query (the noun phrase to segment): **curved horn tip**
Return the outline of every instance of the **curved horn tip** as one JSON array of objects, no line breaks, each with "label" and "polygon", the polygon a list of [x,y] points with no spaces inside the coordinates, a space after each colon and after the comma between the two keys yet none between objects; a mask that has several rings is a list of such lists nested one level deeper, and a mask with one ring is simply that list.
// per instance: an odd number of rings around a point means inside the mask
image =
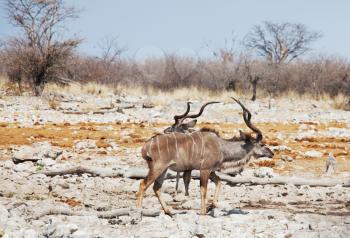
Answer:
[{"label": "curved horn tip", "polygon": [[242,103],[237,99],[233,97],[230,98],[232,99],[236,102],[240,104]]}]

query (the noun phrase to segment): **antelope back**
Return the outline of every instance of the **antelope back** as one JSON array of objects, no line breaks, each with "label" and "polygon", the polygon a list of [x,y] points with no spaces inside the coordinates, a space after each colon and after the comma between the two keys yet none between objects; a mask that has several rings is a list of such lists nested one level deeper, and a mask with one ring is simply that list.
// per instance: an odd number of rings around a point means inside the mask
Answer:
[{"label": "antelope back", "polygon": [[178,171],[182,171],[196,169],[209,169],[218,167],[222,161],[222,154],[220,150],[220,146],[217,135],[211,132],[205,132],[197,131],[192,133],[174,133],[157,135],[146,142],[142,150],[142,154],[145,159],[149,158],[153,163],[168,164],[172,170]]}]

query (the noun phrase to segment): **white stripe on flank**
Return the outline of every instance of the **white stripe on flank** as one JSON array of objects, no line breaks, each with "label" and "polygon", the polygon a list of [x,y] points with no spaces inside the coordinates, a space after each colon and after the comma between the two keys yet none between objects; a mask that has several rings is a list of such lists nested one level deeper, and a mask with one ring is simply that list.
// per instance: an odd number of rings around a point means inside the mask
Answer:
[{"label": "white stripe on flank", "polygon": [[168,138],[167,137],[169,136],[165,135],[167,147],[168,156],[170,156],[170,153],[168,143]]},{"label": "white stripe on flank", "polygon": [[194,147],[196,144],[194,139],[190,133],[189,135],[191,138],[193,143],[192,144],[192,151],[191,160],[193,160]]},{"label": "white stripe on flank", "polygon": [[173,133],[175,140],[176,153],[176,157],[177,159],[178,147],[177,141],[175,133]]},{"label": "white stripe on flank", "polygon": [[203,136],[201,132],[199,132],[201,136],[201,148],[202,146],[201,153],[201,160],[203,158],[204,150],[204,143]]},{"label": "white stripe on flank", "polygon": [[203,158],[204,150],[205,149],[204,144],[203,136],[201,132],[199,132],[201,136],[202,148],[201,152],[201,156],[200,160],[201,158],[200,170],[202,167],[203,162],[204,164],[205,158]]},{"label": "white stripe on flank", "polygon": [[160,160],[161,158],[160,152],[159,141],[159,135],[157,138],[157,145],[159,157]]},{"label": "white stripe on flank", "polygon": [[148,156],[152,158],[151,152],[152,148],[153,141],[154,137],[152,137],[151,140],[147,153],[148,153]]}]

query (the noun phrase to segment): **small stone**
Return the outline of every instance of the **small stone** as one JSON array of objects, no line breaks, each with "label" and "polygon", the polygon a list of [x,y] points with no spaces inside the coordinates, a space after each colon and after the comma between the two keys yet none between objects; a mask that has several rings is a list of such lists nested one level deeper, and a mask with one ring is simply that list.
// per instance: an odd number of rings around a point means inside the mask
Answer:
[{"label": "small stone", "polygon": [[39,165],[47,167],[52,166],[56,164],[56,161],[50,158],[44,158],[37,161],[38,166]]},{"label": "small stone", "polygon": [[254,176],[259,178],[263,178],[267,177],[270,178],[275,177],[275,175],[272,168],[266,167],[261,167],[255,170],[254,171]]},{"label": "small stone", "polygon": [[194,210],[199,210],[200,208],[200,203],[201,203],[199,199],[195,199],[197,200],[189,200],[182,204],[183,209]]},{"label": "small stone", "polygon": [[153,108],[155,105],[152,103],[143,103],[142,106],[144,108]]},{"label": "small stone", "polygon": [[82,140],[84,141],[80,141],[75,144],[75,148],[79,150],[88,149],[92,149],[96,148],[96,141],[92,140]]},{"label": "small stone", "polygon": [[0,205],[0,229],[5,229],[7,222],[9,218],[9,213],[8,211],[4,206]]},{"label": "small stone", "polygon": [[35,238],[39,237],[37,232],[33,229],[27,229],[29,230],[25,230],[22,232],[23,236],[23,237],[28,238]]},{"label": "small stone", "polygon": [[289,147],[284,145],[280,145],[276,146],[271,146],[270,148],[274,151],[289,151],[293,150]]},{"label": "small stone", "polygon": [[35,161],[39,159],[37,158],[36,160],[34,157],[36,153],[36,151],[33,147],[27,146],[23,146],[14,151],[13,156],[12,154],[12,159],[14,163],[19,163],[25,161]]},{"label": "small stone", "polygon": [[313,150],[305,152],[305,156],[308,157],[312,157],[319,158],[323,156],[323,153],[322,153],[318,151]]},{"label": "small stone", "polygon": [[182,193],[178,193],[173,199],[174,202],[182,202],[187,201],[187,197]]},{"label": "small stone", "polygon": [[49,150],[45,155],[45,157],[50,158],[55,160],[55,159],[63,153],[63,151],[58,149],[52,149],[54,150]]},{"label": "small stone", "polygon": [[213,208],[215,209],[212,209],[209,213],[210,216],[215,217],[219,217],[223,215],[223,212],[217,208]]},{"label": "small stone", "polygon": [[71,237],[70,235],[77,231],[78,229],[78,225],[74,224],[59,224],[61,225],[57,225],[54,229],[53,236],[56,237]]},{"label": "small stone", "polygon": [[3,163],[3,167],[6,169],[13,169],[15,165],[13,161],[11,160],[7,160]]},{"label": "small stone", "polygon": [[284,161],[291,162],[295,160],[290,156],[286,155],[281,155],[281,159]]},{"label": "small stone", "polygon": [[24,162],[16,165],[15,164],[14,171],[19,172],[33,172],[35,170],[32,162]]}]

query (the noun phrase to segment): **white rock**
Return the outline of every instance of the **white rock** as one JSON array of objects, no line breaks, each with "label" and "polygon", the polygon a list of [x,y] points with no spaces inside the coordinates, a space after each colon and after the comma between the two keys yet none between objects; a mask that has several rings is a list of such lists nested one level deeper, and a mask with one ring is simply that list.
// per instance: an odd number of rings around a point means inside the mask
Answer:
[{"label": "white rock", "polygon": [[200,208],[200,203],[201,205],[200,199],[191,200],[193,199],[189,200],[182,204],[182,206],[184,209],[195,210],[199,210]]},{"label": "white rock", "polygon": [[189,198],[182,193],[178,193],[173,199],[173,201],[178,202],[182,202],[187,200]]},{"label": "white rock", "polygon": [[35,156],[37,151],[33,147],[29,146],[23,146],[14,151],[12,158],[12,160],[16,163],[23,161],[30,160],[35,160]]},{"label": "white rock", "polygon": [[58,149],[53,149],[49,150],[43,155],[48,158],[55,159],[60,155],[64,152],[63,151]]},{"label": "white rock", "polygon": [[224,214],[223,211],[219,210],[221,209],[215,208],[213,209],[209,212],[209,214],[210,216],[215,217],[219,217],[223,215]]},{"label": "white rock", "polygon": [[281,159],[284,161],[291,162],[294,160],[291,156],[285,155],[281,155]]},{"label": "white rock", "polygon": [[3,229],[3,231],[6,227],[7,222],[9,218],[9,213],[7,209],[5,207],[0,204],[0,229]]},{"label": "white rock", "polygon": [[13,169],[15,165],[13,161],[11,160],[7,160],[3,162],[3,167],[6,169]]},{"label": "white rock", "polygon": [[37,142],[39,143],[35,143],[31,146],[22,146],[15,150],[13,154],[12,159],[15,163],[18,163],[24,161],[36,161],[45,158],[49,158],[56,159],[61,153],[62,155],[62,150],[58,149],[53,149],[50,143],[48,142]]},{"label": "white rock", "polygon": [[84,141],[80,141],[75,144],[75,148],[79,150],[86,149],[92,149],[96,148],[96,141],[94,140],[82,140]]},{"label": "white rock", "polygon": [[268,157],[261,157],[256,159],[255,158],[254,162],[268,162],[273,161],[273,159]]},{"label": "white rock", "polygon": [[78,230],[78,225],[76,224],[71,223],[69,224],[60,224],[55,227],[54,230],[53,236],[56,237],[71,237],[72,234]]},{"label": "white rock", "polygon": [[15,165],[14,170],[14,171],[19,172],[33,172],[35,169],[35,167],[34,167],[32,162],[22,162],[24,163],[17,164]]},{"label": "white rock", "polygon": [[273,150],[274,151],[289,151],[293,150],[289,147],[284,145],[280,145],[278,146],[270,146],[269,148]]},{"label": "white rock", "polygon": [[173,201],[173,198],[170,194],[166,193],[162,193],[161,195],[163,199],[166,203],[168,203]]},{"label": "white rock", "polygon": [[267,177],[271,178],[276,176],[275,175],[272,168],[268,167],[261,167],[255,170],[254,171],[254,176],[256,177],[263,178]]},{"label": "white rock", "polygon": [[323,153],[322,153],[318,151],[313,150],[305,152],[305,156],[308,157],[312,157],[319,158],[323,156]]},{"label": "white rock", "polygon": [[47,167],[52,166],[56,164],[56,161],[50,158],[44,158],[37,161],[38,166],[39,165],[41,165]]},{"label": "white rock", "polygon": [[33,229],[29,229],[27,230],[23,230],[22,233],[23,237],[26,238],[38,238],[39,236],[37,232]]},{"label": "white rock", "polygon": [[239,176],[238,174],[237,176],[247,177],[250,177],[254,175],[254,169],[246,168],[248,169],[244,169]]}]

